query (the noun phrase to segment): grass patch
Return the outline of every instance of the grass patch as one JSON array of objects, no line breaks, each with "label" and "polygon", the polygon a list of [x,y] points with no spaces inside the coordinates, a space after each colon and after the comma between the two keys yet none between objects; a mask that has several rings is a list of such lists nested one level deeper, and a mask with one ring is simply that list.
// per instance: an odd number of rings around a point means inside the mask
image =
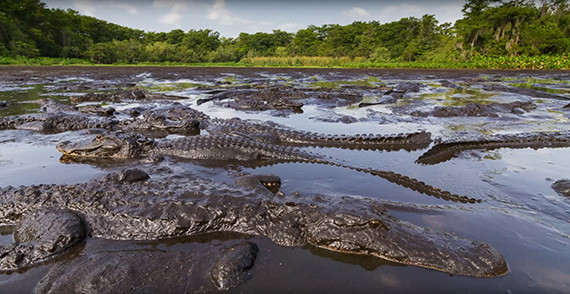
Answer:
[{"label": "grass patch", "polygon": [[34,58],[22,57],[0,57],[0,65],[96,65],[119,66],[187,66],[210,67],[297,67],[320,68],[362,68],[427,69],[524,69],[547,70],[565,70],[570,69],[569,55],[541,55],[537,56],[498,57],[478,56],[458,61],[454,60],[434,62],[430,61],[397,61],[373,62],[362,57],[333,57],[311,56],[279,57],[245,57],[238,62],[200,63],[166,62],[145,62],[133,64],[122,63],[108,64],[96,64],[84,59],[39,57]]},{"label": "grass patch", "polygon": [[148,90],[155,91],[163,92],[176,91],[189,89],[196,88],[203,85],[198,83],[193,83],[182,82],[178,83],[164,83],[154,84],[150,87],[147,88]]}]

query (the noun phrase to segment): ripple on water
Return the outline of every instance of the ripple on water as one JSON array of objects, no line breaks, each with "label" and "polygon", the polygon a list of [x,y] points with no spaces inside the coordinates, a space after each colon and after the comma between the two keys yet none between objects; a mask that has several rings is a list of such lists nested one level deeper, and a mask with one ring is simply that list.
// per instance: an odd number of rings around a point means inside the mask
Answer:
[{"label": "ripple on water", "polygon": [[[289,195],[296,191],[303,194],[350,195],[375,198],[423,207],[425,212],[391,209],[391,213],[400,218],[426,227],[448,231],[464,237],[487,242],[504,254],[512,271],[498,279],[476,279],[449,275],[439,272],[310,248],[283,248],[263,238],[254,238],[260,247],[260,257],[254,268],[253,279],[234,290],[238,292],[260,292],[267,290],[335,292],[346,289],[363,293],[383,289],[402,292],[457,292],[467,288],[474,292],[496,292],[508,290],[515,292],[565,292],[570,284],[569,263],[570,201],[556,194],[551,187],[552,181],[570,176],[570,148],[474,150],[437,165],[421,165],[414,162],[427,149],[408,151],[362,151],[343,149],[307,148],[349,165],[398,172],[451,192],[484,200],[481,204],[464,205],[437,199],[397,185],[373,175],[333,166],[301,163],[284,163],[267,166],[233,166],[231,173],[237,171],[278,174],[283,179],[282,190]],[[461,83],[465,78],[459,77],[453,82],[461,85],[463,89],[441,88],[436,72],[430,77],[418,77],[415,81],[429,84],[418,93],[407,95],[395,105],[378,105],[362,109],[347,107],[327,109],[314,105],[304,105],[302,114],[275,117],[269,112],[242,112],[208,103],[196,106],[196,100],[207,95],[196,91],[197,85],[212,86],[219,82],[234,85],[259,82],[310,87],[310,83],[338,86],[348,83],[342,79],[351,79],[350,74],[338,71],[334,73],[288,74],[265,73],[253,79],[238,74],[220,75],[214,79],[154,79],[151,71],[133,79],[142,79],[141,86],[188,97],[180,102],[195,107],[215,117],[226,118],[237,117],[262,121],[270,120],[297,129],[336,134],[380,133],[387,134],[426,130],[443,139],[526,132],[570,130],[564,115],[549,110],[561,109],[568,101],[540,99],[509,93],[483,91],[480,83],[469,85]],[[59,161],[60,154],[54,147],[57,143],[80,135],[73,132],[47,136],[20,131],[3,131],[0,135],[0,186],[27,184],[84,182],[117,167],[94,166],[83,164],[65,164]],[[507,102],[531,100],[538,105],[538,110],[520,115],[503,116],[504,119],[488,118],[419,118],[393,113],[393,106],[406,103],[423,111],[438,105],[459,106],[469,103]],[[10,101],[10,108],[0,110],[0,115],[28,113],[38,111],[37,100],[51,96],[66,101],[65,93],[56,93],[60,86],[41,85],[0,85],[0,101]],[[567,90],[567,83],[553,83],[547,74],[538,80],[515,74],[511,80],[494,79],[494,83],[525,83],[531,87],[552,88],[554,93]],[[226,170],[231,167],[213,167],[186,162],[175,165],[212,173],[214,179],[233,181]],[[367,75],[354,75],[352,86],[361,83],[396,85],[403,80],[388,75],[381,76],[381,80],[367,80]],[[318,118],[334,118],[344,115],[356,118],[352,123],[326,122]],[[187,246],[182,242],[164,245],[160,241],[153,250],[166,250],[174,246]],[[14,241],[12,234],[0,234],[0,245]],[[119,111],[139,105],[134,103],[113,104]],[[53,83],[63,84],[79,82],[72,77],[67,79],[55,79]],[[0,285],[15,276],[0,275]]]}]

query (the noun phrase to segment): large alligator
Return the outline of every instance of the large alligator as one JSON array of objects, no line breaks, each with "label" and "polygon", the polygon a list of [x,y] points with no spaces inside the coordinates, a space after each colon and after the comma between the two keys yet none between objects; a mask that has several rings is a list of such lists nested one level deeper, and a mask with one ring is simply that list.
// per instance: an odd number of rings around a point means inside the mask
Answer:
[{"label": "large alligator", "polygon": [[[264,111],[269,110],[275,110],[281,112],[288,113],[292,112],[297,113],[303,113],[302,107],[304,102],[315,102],[321,106],[329,107],[338,106],[346,106],[358,102],[362,100],[363,94],[357,91],[353,91],[345,89],[317,88],[299,88],[279,85],[258,89],[231,89],[211,96],[206,98],[202,98],[197,100],[198,105],[211,101],[215,104],[240,110]],[[375,88],[373,87],[365,87],[366,90]]]},{"label": "large alligator", "polygon": [[533,102],[525,102],[517,101],[509,103],[496,103],[496,102],[488,104],[473,103],[469,103],[464,106],[436,106],[432,111],[413,111],[410,115],[417,116],[421,116],[425,117],[429,116],[440,117],[498,117],[500,113],[507,113],[522,114],[538,108]]},{"label": "large alligator", "polygon": [[315,163],[338,166],[379,176],[389,181],[425,194],[441,199],[466,203],[482,202],[481,200],[453,194],[409,177],[394,172],[354,167],[336,162],[322,156],[301,150],[292,146],[283,146],[266,143],[251,139],[246,136],[208,135],[192,136],[166,140],[154,140],[139,134],[117,132],[119,133],[101,134],[91,139],[75,142],[66,141],[59,144],[56,148],[69,159],[79,161],[96,161],[102,159],[122,159],[143,157],[170,156],[186,159],[217,161],[247,161],[251,162],[264,161],[271,163],[289,161]]},{"label": "large alligator", "polygon": [[451,234],[417,226],[397,219],[388,213],[381,201],[370,198],[295,195],[287,196],[281,192],[274,194],[262,186],[257,176],[243,176],[233,185],[202,179],[189,171],[176,171],[163,167],[155,167],[151,177],[142,170],[126,170],[76,185],[40,185],[0,188],[0,224],[15,225],[15,243],[0,246],[0,269],[15,270],[26,268],[61,255],[90,236],[118,240],[152,240],[214,232],[232,232],[265,237],[282,246],[303,246],[308,244],[325,249],[347,253],[374,256],[399,263],[429,268],[454,274],[478,277],[497,277],[509,271],[504,257],[488,243],[464,239]]},{"label": "large alligator", "polygon": [[414,150],[428,147],[431,142],[431,134],[425,131],[392,135],[363,134],[349,135],[331,135],[295,130],[270,121],[261,123],[243,120],[238,118],[227,119],[211,118],[204,113],[195,109],[178,103],[163,107],[159,107],[148,110],[142,115],[147,121],[157,117],[176,122],[199,121],[199,127],[209,134],[218,135],[231,135],[244,136],[257,141],[280,145],[330,147],[357,149],[392,150]]},{"label": "large alligator", "polygon": [[426,164],[430,165],[444,162],[456,157],[464,151],[469,150],[490,150],[502,148],[520,149],[525,148],[531,148],[535,149],[544,148],[555,148],[570,147],[570,132],[561,132],[559,133],[540,133],[528,134],[506,135],[498,135],[491,138],[486,138],[478,140],[461,140],[441,142],[435,145],[430,149],[421,155],[416,161],[416,163]]},{"label": "large alligator", "polygon": [[[254,264],[259,250],[257,244],[242,240],[252,238],[246,235],[222,233],[214,233],[190,237],[178,238],[174,240],[117,242],[110,242],[102,239],[90,240],[91,244],[106,243],[106,247],[95,250],[91,248],[80,248],[69,250],[80,254],[53,265],[45,276],[34,286],[32,293],[198,293],[209,293],[218,290],[228,290],[241,284],[253,276],[255,271]],[[151,244],[171,244],[181,240],[185,245],[183,249],[158,249]],[[211,239],[216,243],[212,247]]]}]

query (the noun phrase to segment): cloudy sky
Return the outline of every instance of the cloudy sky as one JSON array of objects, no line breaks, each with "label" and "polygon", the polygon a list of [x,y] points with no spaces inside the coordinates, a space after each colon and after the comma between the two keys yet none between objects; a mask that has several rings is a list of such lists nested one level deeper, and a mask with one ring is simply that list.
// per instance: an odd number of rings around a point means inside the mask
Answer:
[{"label": "cloudy sky", "polygon": [[91,16],[124,26],[155,32],[179,29],[186,31],[193,29],[211,29],[218,32],[225,37],[235,37],[241,32],[253,33],[258,32],[271,32],[274,28],[294,32],[309,25],[340,24],[347,24],[357,21],[369,21],[374,20],[384,23],[398,20],[408,16],[420,17],[425,14],[434,14],[440,22],[453,22],[462,17],[461,9],[465,1],[457,0],[436,0],[432,1],[410,0],[391,1],[385,0],[356,0],[350,1],[306,0],[177,0],[63,0],[43,0],[49,8],[74,9],[85,15]]}]

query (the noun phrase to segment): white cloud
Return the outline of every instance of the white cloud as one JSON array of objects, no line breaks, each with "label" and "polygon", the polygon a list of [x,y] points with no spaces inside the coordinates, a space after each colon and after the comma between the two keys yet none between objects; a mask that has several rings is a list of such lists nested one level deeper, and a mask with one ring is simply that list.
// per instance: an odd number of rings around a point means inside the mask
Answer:
[{"label": "white cloud", "polygon": [[75,9],[82,14],[89,16],[94,16],[95,8],[92,2],[88,0],[73,0],[72,2]]},{"label": "white cloud", "polygon": [[184,1],[168,0],[153,0],[153,6],[158,7],[163,7],[170,8],[170,12],[164,15],[159,18],[159,22],[171,25],[176,27],[180,27],[181,23],[182,17],[181,13],[189,9],[189,5]]},{"label": "white cloud", "polygon": [[297,31],[306,27],[307,26],[302,24],[296,23],[283,23],[285,24],[280,24],[278,27],[279,30],[281,30],[289,32],[297,32]]},{"label": "white cloud", "polygon": [[207,19],[216,21],[223,25],[232,25],[250,23],[250,21],[233,16],[231,12],[226,8],[225,0],[214,0],[214,3],[207,16]]},{"label": "white cloud", "polygon": [[110,7],[118,8],[121,9],[125,10],[128,14],[133,15],[139,14],[139,13],[135,6],[130,4],[124,3],[109,3]]},{"label": "white cloud", "polygon": [[358,7],[353,7],[350,9],[342,12],[342,13],[348,16],[353,17],[365,17],[370,15],[369,12],[362,8]]},{"label": "white cloud", "polygon": [[176,26],[178,26],[180,25],[181,15],[177,13],[173,12],[171,12],[159,18],[159,22]]}]

